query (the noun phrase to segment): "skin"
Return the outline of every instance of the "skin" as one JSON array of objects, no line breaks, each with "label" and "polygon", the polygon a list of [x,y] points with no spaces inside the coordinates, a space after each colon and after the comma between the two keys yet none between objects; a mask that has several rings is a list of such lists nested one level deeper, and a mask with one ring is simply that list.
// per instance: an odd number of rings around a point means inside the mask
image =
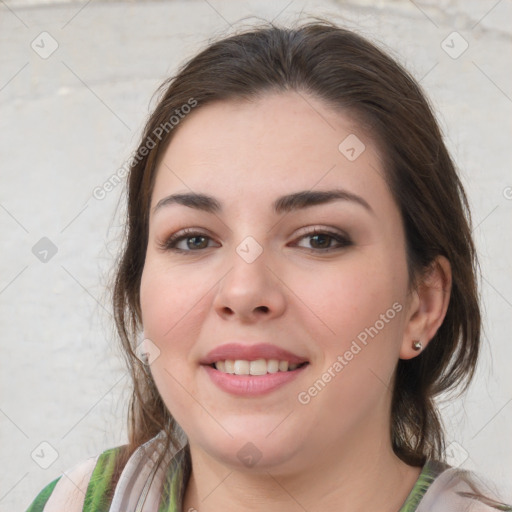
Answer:
[{"label": "skin", "polygon": [[[161,351],[150,367],[163,401],[189,437],[193,468],[183,510],[194,508],[201,512],[241,510],[290,511],[362,510],[398,511],[413,486],[422,468],[408,466],[394,455],[389,437],[390,407],[393,374],[399,359],[417,357],[411,342],[421,340],[424,348],[442,323],[448,304],[451,279],[449,262],[441,256],[415,291],[408,288],[404,232],[399,210],[384,180],[378,149],[367,133],[348,114],[335,113],[317,98],[291,92],[268,94],[252,101],[220,102],[197,108],[180,124],[159,165],[152,197],[148,249],[140,288],[144,333]],[[310,363],[295,380],[262,397],[235,397],[216,387],[198,362],[213,348],[232,340],[250,344],[269,342],[306,358]],[[299,403],[298,394],[305,391],[347,351],[360,332],[371,326],[397,302],[402,308],[323,389],[306,404]],[[271,205],[281,195],[306,190],[327,190],[339,187],[365,199],[372,212],[354,201],[339,200],[277,215]],[[179,204],[153,209],[166,195],[192,192],[213,195],[222,205],[222,212],[210,213]],[[177,244],[186,254],[160,248],[169,236],[185,228],[195,228],[209,239],[184,238]],[[356,134],[366,149],[352,162],[337,147],[349,134]],[[249,264],[235,250],[247,236],[254,237],[264,252]],[[262,456],[255,466],[247,467],[236,454],[249,441]],[[349,235],[352,244],[339,247],[335,239],[316,240],[311,229]]]}]

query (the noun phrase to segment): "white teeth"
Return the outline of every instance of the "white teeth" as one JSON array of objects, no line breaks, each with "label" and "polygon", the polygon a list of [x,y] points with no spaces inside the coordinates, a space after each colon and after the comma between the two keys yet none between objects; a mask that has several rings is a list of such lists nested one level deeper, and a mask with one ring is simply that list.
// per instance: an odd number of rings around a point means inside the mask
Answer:
[{"label": "white teeth", "polygon": [[267,372],[270,373],[277,373],[279,370],[279,361],[274,359],[272,359],[267,361]]},{"label": "white teeth", "polygon": [[250,373],[250,365],[249,361],[243,360],[235,360],[234,363],[234,373],[237,375],[249,375]]},{"label": "white teeth", "polygon": [[299,364],[286,361],[281,361],[274,359],[267,360],[262,359],[252,361],[244,360],[231,360],[219,361],[215,363],[215,368],[224,373],[240,375],[249,375],[260,376],[269,373],[292,371],[298,368]]},{"label": "white teeth", "polygon": [[258,359],[260,360],[251,361],[249,367],[249,371],[250,375],[265,375],[267,372],[267,365],[266,360],[262,359]]},{"label": "white teeth", "polygon": [[[236,373],[235,372],[234,365],[234,361],[232,360],[226,360],[225,362],[224,360],[225,369],[225,373],[232,374]],[[221,371],[223,371],[219,368],[216,368]]]}]

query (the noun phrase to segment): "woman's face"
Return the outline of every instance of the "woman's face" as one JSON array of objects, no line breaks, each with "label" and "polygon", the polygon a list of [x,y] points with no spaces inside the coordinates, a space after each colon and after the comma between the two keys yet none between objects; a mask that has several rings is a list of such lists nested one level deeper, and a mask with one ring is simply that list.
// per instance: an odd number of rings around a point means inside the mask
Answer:
[{"label": "woman's face", "polygon": [[323,457],[337,457],[357,447],[373,451],[389,441],[389,412],[393,373],[406,341],[409,299],[404,233],[399,211],[383,178],[384,173],[374,141],[350,117],[336,113],[314,97],[292,93],[270,94],[249,102],[220,102],[197,108],[179,126],[159,165],[152,197],[147,254],[141,282],[141,303],[144,334],[158,354],[150,368],[164,403],[187,434],[192,448],[228,465],[242,467],[297,469]]}]

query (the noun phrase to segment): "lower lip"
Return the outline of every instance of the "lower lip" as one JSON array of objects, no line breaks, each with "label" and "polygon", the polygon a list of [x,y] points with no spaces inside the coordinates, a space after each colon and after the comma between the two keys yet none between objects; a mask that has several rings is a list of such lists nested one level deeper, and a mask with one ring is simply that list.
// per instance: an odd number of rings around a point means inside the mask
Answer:
[{"label": "lower lip", "polygon": [[257,396],[269,393],[279,388],[292,381],[302,373],[308,365],[307,364],[293,371],[270,373],[259,376],[228,374],[217,370],[210,366],[202,365],[213,382],[222,390],[234,395],[241,396]]}]

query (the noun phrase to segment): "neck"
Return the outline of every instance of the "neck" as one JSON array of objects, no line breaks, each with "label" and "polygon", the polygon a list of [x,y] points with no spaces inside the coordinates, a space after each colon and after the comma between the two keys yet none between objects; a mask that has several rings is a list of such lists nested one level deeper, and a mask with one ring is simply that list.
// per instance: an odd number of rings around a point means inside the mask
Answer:
[{"label": "neck", "polygon": [[[248,471],[225,465],[210,457],[198,447],[191,444],[192,470],[184,498],[183,511],[213,512],[221,509],[225,512],[256,511],[274,512],[285,510],[292,512],[366,511],[375,509],[384,512],[398,512],[420,474],[421,468],[409,466],[400,460],[392,451],[390,441],[377,437],[367,437],[368,431],[359,433],[356,440],[352,435],[348,443],[338,439],[334,446],[324,446],[322,451],[316,452],[314,463],[296,463],[297,470],[280,471],[274,468],[268,470]],[[382,432],[383,428],[372,425],[368,430]]]}]

